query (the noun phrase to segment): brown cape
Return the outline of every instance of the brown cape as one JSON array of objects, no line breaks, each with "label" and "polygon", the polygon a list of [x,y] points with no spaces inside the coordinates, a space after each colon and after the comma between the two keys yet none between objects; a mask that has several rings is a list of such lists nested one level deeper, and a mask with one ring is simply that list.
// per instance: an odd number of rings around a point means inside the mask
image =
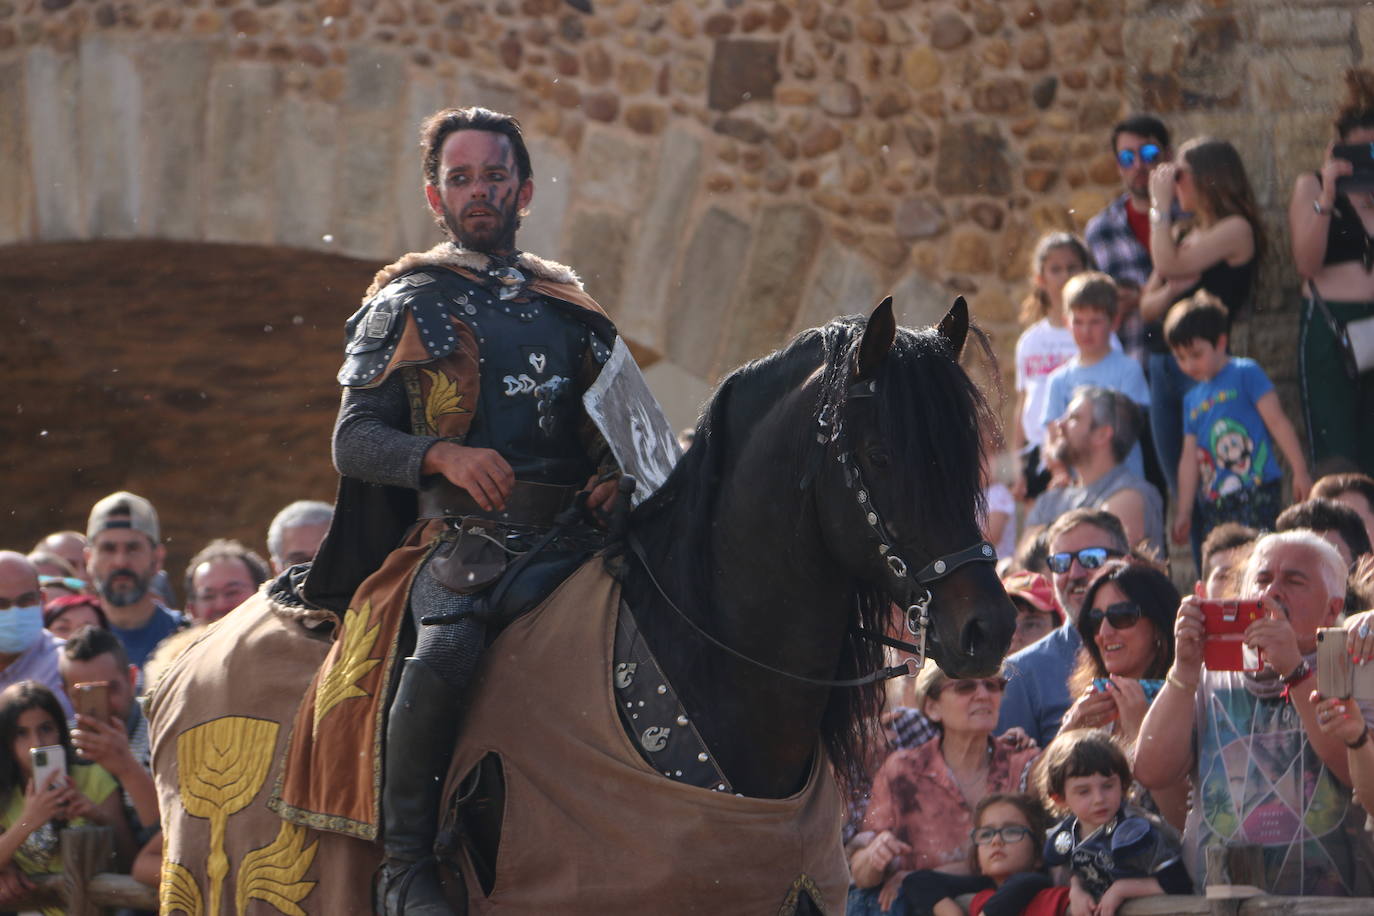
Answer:
[{"label": "brown cape", "polygon": [[818,746],[815,765],[802,792],[785,799],[743,798],[674,781],[657,772],[637,754],[618,717],[612,683],[613,647],[621,590],[596,557],[560,586],[543,604],[505,629],[486,653],[442,797],[451,798],[461,778],[489,752],[500,755],[505,785],[504,813],[491,896],[484,896],[470,862],[462,860],[472,913],[577,916],[610,913],[793,914],[800,894],[808,893],[824,913],[843,914],[849,876],[840,841],[843,808],[823,751]]},{"label": "brown cape", "polygon": [[370,915],[370,881],[381,857],[373,844],[335,834],[323,834],[281,821],[263,804],[278,778],[290,727],[308,683],[330,645],[334,615],[285,606],[272,601],[263,590],[211,627],[166,670],[151,692],[147,704],[154,776],[158,791],[164,839],[160,913],[273,915],[288,912]]},{"label": "brown cape", "polygon": [[[335,609],[328,596],[338,596],[350,583],[357,586],[342,615],[338,638],[306,694],[293,726],[282,785],[270,804],[286,821],[372,840],[378,836],[385,718],[403,634],[413,576],[446,528],[440,520],[415,526],[414,493],[361,484],[344,478],[332,526],[304,585],[308,600]],[[460,340],[452,354],[435,361],[427,354],[412,314],[408,313],[394,354],[378,380],[403,370],[412,409],[411,432],[461,441],[471,423],[479,392],[478,347],[469,328],[456,318],[451,321]],[[524,254],[516,264],[531,277],[527,288],[569,308],[613,333],[613,328],[569,268]],[[428,252],[408,255],[378,273],[368,296],[404,272],[427,266],[443,267],[475,279],[486,257],[445,244]],[[384,558],[372,560],[365,542],[375,548],[378,531],[393,531]],[[363,497],[351,498],[356,491],[384,495],[385,501],[362,504]],[[359,572],[370,575],[358,585]],[[400,531],[406,534],[396,548]]]}]

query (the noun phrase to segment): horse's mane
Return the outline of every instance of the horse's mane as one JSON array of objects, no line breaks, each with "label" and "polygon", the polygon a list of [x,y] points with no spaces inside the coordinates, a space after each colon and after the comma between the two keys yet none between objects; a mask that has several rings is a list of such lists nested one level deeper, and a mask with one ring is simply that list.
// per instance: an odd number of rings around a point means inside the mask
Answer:
[{"label": "horse's mane", "polygon": [[[848,396],[851,370],[868,318],[849,315],[801,333],[785,348],[740,367],[723,380],[703,410],[691,445],[660,489],[635,510],[630,523],[636,527],[674,508],[695,521],[681,537],[690,564],[682,569],[694,606],[709,610],[712,572],[705,542],[718,493],[736,444],[728,436],[732,414],[752,407],[761,412],[818,372],[818,394],[810,416],[788,425],[790,465],[775,469],[780,491],[794,490],[799,507],[806,487],[845,442],[819,442],[820,417],[840,417]],[[941,531],[983,502],[980,469],[982,428],[993,419],[985,398],[951,355],[948,343],[934,330],[899,329],[877,377],[880,392],[879,431],[896,461],[912,472],[901,477],[894,496],[915,509],[915,522],[921,531]],[[870,760],[867,750],[883,700],[881,683],[862,688],[831,690],[821,726],[822,739],[837,773],[851,786],[866,778]],[[882,588],[858,582],[850,612],[853,626],[873,631],[885,630],[891,600]],[[851,630],[843,645],[836,679],[855,678],[883,665],[881,647],[856,637]],[[985,350],[986,336],[971,327]]]}]

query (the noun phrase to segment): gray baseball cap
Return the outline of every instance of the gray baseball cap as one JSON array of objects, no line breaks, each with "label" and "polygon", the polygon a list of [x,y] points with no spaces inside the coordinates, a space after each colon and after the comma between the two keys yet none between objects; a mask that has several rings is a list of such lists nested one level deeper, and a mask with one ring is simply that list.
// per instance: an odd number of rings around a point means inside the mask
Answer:
[{"label": "gray baseball cap", "polygon": [[103,498],[95,504],[90,513],[87,529],[87,539],[93,542],[98,534],[106,530],[118,528],[130,529],[143,533],[155,544],[160,543],[160,527],[157,512],[147,499],[127,491],[119,491]]}]

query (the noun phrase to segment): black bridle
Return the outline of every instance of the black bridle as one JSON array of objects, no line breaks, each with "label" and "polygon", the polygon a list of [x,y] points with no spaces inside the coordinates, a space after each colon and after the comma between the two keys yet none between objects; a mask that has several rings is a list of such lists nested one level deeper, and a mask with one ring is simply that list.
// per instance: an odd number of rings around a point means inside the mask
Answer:
[{"label": "black bridle", "polygon": [[[866,686],[877,681],[913,674],[924,666],[932,596],[930,586],[971,562],[997,562],[995,547],[985,540],[936,558],[912,576],[908,564],[895,549],[894,540],[872,500],[871,493],[853,456],[842,447],[843,429],[835,410],[821,410],[817,440],[824,446],[835,444],[846,487],[855,491],[855,501],[873,535],[887,580],[889,594],[898,605],[905,608],[905,626],[918,642],[907,642],[855,626],[853,632],[861,638],[913,654],[898,665],[883,667],[858,678],[841,680],[814,678],[782,670],[738,651],[722,642],[704,629],[679,608],[656,578],[640,541],[633,531],[627,532],[627,542],[649,580],[665,603],[704,640],[733,657],[780,677],[817,686],[846,688]],[[871,398],[877,395],[877,381],[867,380],[852,384],[848,390],[848,398]]]}]

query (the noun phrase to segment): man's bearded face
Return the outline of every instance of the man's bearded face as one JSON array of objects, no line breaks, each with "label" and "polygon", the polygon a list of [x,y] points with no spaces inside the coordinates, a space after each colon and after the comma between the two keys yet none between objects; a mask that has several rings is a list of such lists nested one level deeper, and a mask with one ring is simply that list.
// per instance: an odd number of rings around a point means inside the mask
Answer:
[{"label": "man's bearded face", "polygon": [[431,208],[453,240],[468,249],[489,254],[505,254],[514,250],[515,235],[520,223],[520,214],[532,196],[532,183],[521,179],[510,141],[506,136],[483,130],[460,130],[448,135],[442,147],[437,178],[440,185],[426,187]]}]

